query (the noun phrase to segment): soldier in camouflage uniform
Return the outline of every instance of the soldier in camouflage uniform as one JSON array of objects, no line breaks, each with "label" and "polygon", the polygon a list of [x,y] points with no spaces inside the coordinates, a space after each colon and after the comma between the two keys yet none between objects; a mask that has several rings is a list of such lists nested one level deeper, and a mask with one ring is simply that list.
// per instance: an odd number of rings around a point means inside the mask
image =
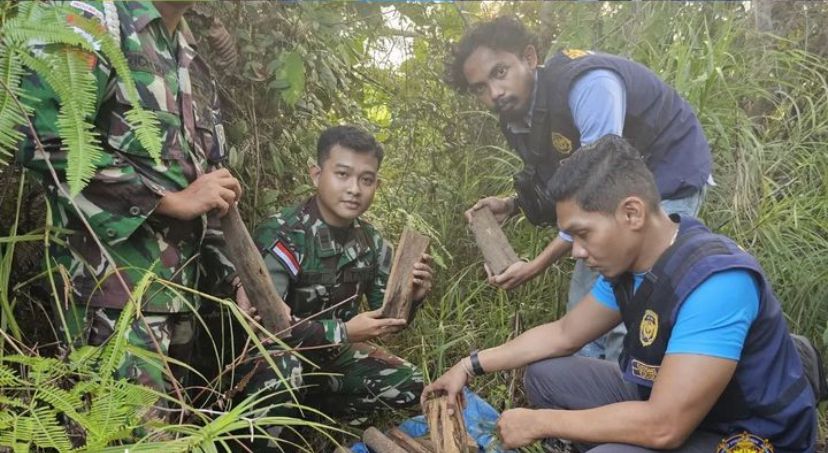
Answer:
[{"label": "soldier in camouflage uniform", "polygon": [[[124,113],[129,110],[123,81],[105,58],[97,54],[89,56],[90,68],[97,82],[95,124],[105,154],[95,163],[96,173],[84,190],[72,199],[77,208],[67,198],[66,153],[57,132],[58,97],[52,89],[35,75],[28,75],[22,83],[34,112],[31,119],[45,150],[38,150],[31,132],[20,148],[18,161],[35,174],[45,187],[55,226],[61,228],[61,242],[51,241],[51,268],[66,300],[60,300],[58,322],[68,343],[99,345],[108,339],[136,284],[149,273],[175,284],[219,295],[230,294],[233,267],[223,254],[223,239],[217,219],[240,197],[240,183],[226,170],[215,169],[223,155],[223,138],[216,87],[206,65],[195,52],[193,38],[181,16],[189,4],[161,2],[72,2],[66,2],[80,15],[100,21],[119,42],[126,57],[144,109],[153,112],[159,120],[162,137],[161,165],[156,165],[136,138],[134,129],[125,121]],[[194,328],[193,312],[199,305],[199,297],[190,291],[175,289],[153,280],[143,293],[139,314],[127,331],[129,344],[188,362]],[[117,373],[160,390],[170,391],[170,377],[160,360],[126,354]],[[58,180],[53,180],[46,161],[56,169]],[[93,239],[94,234],[102,243],[105,255]],[[81,223],[81,216],[91,225],[91,232]]]},{"label": "soldier in camouflage uniform", "polygon": [[[317,189],[316,195],[300,205],[287,208],[267,220],[255,230],[254,239],[262,251],[273,282],[291,309],[294,318],[309,319],[293,329],[293,340],[303,356],[319,367],[315,368],[295,358],[280,362],[282,374],[296,389],[303,384],[304,403],[327,414],[352,416],[367,413],[383,407],[399,408],[415,404],[423,385],[422,374],[415,366],[367,342],[380,335],[400,330],[408,321],[403,319],[381,319],[379,314],[393,256],[391,247],[370,224],[359,217],[370,205],[378,183],[377,172],[383,156],[382,148],[370,134],[351,126],[338,126],[326,130],[320,137],[317,149],[317,165],[311,168],[311,176]],[[282,382],[273,371],[267,369],[253,377],[246,390],[249,394],[261,390],[271,394],[282,391],[273,398],[287,399]],[[429,255],[424,255],[413,271],[414,299],[418,305],[430,291],[432,276]],[[364,295],[370,311],[360,312],[360,304]],[[330,373],[324,377],[308,373]]]}]

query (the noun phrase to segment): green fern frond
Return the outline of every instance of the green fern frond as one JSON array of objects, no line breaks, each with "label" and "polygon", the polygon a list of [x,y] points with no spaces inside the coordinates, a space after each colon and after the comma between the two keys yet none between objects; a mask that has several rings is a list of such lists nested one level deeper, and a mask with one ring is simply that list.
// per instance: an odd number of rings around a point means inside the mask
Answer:
[{"label": "green fern frond", "polygon": [[32,410],[29,419],[32,426],[32,442],[42,448],[53,448],[59,451],[66,451],[72,448],[72,445],[65,430],[58,422],[58,414],[54,409],[46,407],[39,407]]},{"label": "green fern frond", "polygon": [[23,44],[31,43],[46,44],[55,44],[75,46],[90,52],[94,52],[94,47],[85,37],[70,28],[66,26],[54,26],[61,23],[66,24],[65,20],[56,19],[54,22],[43,20],[34,21],[15,18],[8,21],[4,26],[4,38],[7,42],[11,42]]},{"label": "green fern frond", "polygon": [[86,416],[77,411],[83,406],[82,400],[69,392],[61,389],[50,386],[41,386],[37,388],[34,398],[52,406],[56,411],[62,413],[79,424],[83,428],[100,436],[99,430],[99,426],[90,422]]},{"label": "green fern frond", "polygon": [[[18,399],[9,397],[0,393],[0,406],[6,406],[5,410],[9,410],[9,408],[27,408],[29,405]],[[0,412],[0,430],[4,429],[5,423],[4,417],[9,415],[4,412]],[[8,386],[5,390],[8,391],[9,390]]]},{"label": "green fern frond", "polygon": [[133,319],[147,289],[154,277],[153,273],[147,271],[134,287],[130,295],[130,300],[122,311],[117,321],[111,339],[102,351],[100,375],[104,377],[112,376],[118,368],[123,356],[126,352],[127,338],[127,331]]},{"label": "green fern frond", "polygon": [[15,371],[10,368],[6,367],[4,364],[0,363],[0,387],[11,387],[16,386],[20,384],[20,380]]},{"label": "green fern frond", "polygon": [[120,79],[123,84],[125,96],[132,107],[125,115],[127,121],[135,130],[135,135],[141,145],[148,151],[149,155],[159,163],[162,144],[158,118],[153,113],[142,109],[138,92],[134,81],[130,76],[131,72],[128,63],[121,50],[120,44],[107,33],[100,30],[97,22],[84,18],[80,18],[74,22],[80,28],[94,37],[100,45],[100,50],[117,74],[124,75]]},{"label": "green fern frond", "polygon": [[20,81],[24,72],[19,60],[14,57],[18,49],[0,43],[0,75],[5,89],[0,89],[0,165],[7,165],[7,161],[4,157],[11,157],[23,135],[17,128],[25,123],[25,118],[14,98],[18,99],[23,95],[20,86]]}]

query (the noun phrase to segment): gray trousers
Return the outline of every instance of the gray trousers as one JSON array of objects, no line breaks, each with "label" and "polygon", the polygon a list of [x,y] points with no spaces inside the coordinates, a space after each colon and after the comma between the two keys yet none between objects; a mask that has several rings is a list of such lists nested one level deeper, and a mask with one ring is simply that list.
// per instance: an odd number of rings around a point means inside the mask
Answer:
[{"label": "gray trousers", "polygon": [[[623,343],[623,339],[626,334],[626,327],[620,324],[605,335],[584,346],[577,354],[585,357],[602,358],[615,362],[620,354]],[[582,298],[588,294],[598,277],[598,273],[590,270],[585,264],[583,260],[577,260],[571,279],[567,304],[567,311],[571,310]],[[697,216],[706,192],[706,187],[685,198],[662,200],[661,206],[669,215],[674,213],[684,216]]]},{"label": "gray trousers", "polygon": [[[588,409],[624,401],[641,400],[634,384],[623,381],[621,372],[617,364],[604,360],[575,356],[571,356],[539,361],[529,365],[524,376],[524,383],[529,403],[536,408],[546,408],[575,410]],[[681,448],[668,451],[686,453],[714,453],[718,444],[723,438],[721,434],[701,431],[695,431]],[[658,451],[632,445],[611,443],[598,445],[576,444],[578,450],[593,453],[637,453]]]}]

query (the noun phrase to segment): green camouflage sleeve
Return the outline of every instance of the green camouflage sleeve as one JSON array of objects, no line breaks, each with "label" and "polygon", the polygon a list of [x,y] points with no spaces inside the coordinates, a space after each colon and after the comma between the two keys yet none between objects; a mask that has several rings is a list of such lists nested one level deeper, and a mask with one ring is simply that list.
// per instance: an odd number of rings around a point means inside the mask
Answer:
[{"label": "green camouflage sleeve", "polygon": [[201,273],[204,277],[203,291],[218,297],[234,297],[232,281],[236,274],[235,267],[227,256],[223,230],[217,214],[207,214],[207,227],[202,244],[201,265]]},{"label": "green camouflage sleeve", "polygon": [[[161,197],[144,183],[144,179],[131,164],[105,151],[101,158],[94,162],[96,172],[86,189],[76,196],[74,200],[98,237],[110,246],[124,241],[145,221],[158,205]],[[58,117],[60,102],[58,95],[42,78],[33,72],[28,72],[23,78],[21,85],[25,95],[21,100],[34,109],[31,118],[34,130],[24,127],[25,138],[19,146],[16,161],[31,171],[56,198],[60,211],[75,212],[68,200],[58,192],[46,162],[50,162],[56,172],[59,184],[68,192],[66,175],[67,165],[67,153],[58,133]],[[111,69],[108,63],[97,54],[89,54],[87,60],[96,82],[95,117],[97,117],[107,90]],[[36,148],[35,134],[44,146],[44,153]],[[41,48],[45,52],[49,52],[50,48]]]},{"label": "green camouflage sleeve", "polygon": [[393,257],[393,247],[386,241],[374,230],[373,239],[377,256],[377,272],[366,293],[368,303],[371,310],[376,310],[382,307],[385,291],[390,274]]}]

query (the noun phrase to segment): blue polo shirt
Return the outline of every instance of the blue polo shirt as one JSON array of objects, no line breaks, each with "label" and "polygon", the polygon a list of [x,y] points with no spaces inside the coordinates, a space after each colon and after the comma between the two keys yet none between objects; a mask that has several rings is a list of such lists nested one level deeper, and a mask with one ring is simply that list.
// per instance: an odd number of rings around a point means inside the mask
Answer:
[{"label": "blue polo shirt", "polygon": [[[759,308],[759,286],[749,271],[740,269],[719,272],[712,275],[689,294],[679,311],[667,347],[666,354],[697,354],[739,361],[746,337],[751,325],[757,317]],[[600,303],[613,310],[619,310],[611,285],[602,275],[594,285],[591,293]],[[637,290],[643,279],[643,274],[635,274],[634,279],[634,289]]]}]

